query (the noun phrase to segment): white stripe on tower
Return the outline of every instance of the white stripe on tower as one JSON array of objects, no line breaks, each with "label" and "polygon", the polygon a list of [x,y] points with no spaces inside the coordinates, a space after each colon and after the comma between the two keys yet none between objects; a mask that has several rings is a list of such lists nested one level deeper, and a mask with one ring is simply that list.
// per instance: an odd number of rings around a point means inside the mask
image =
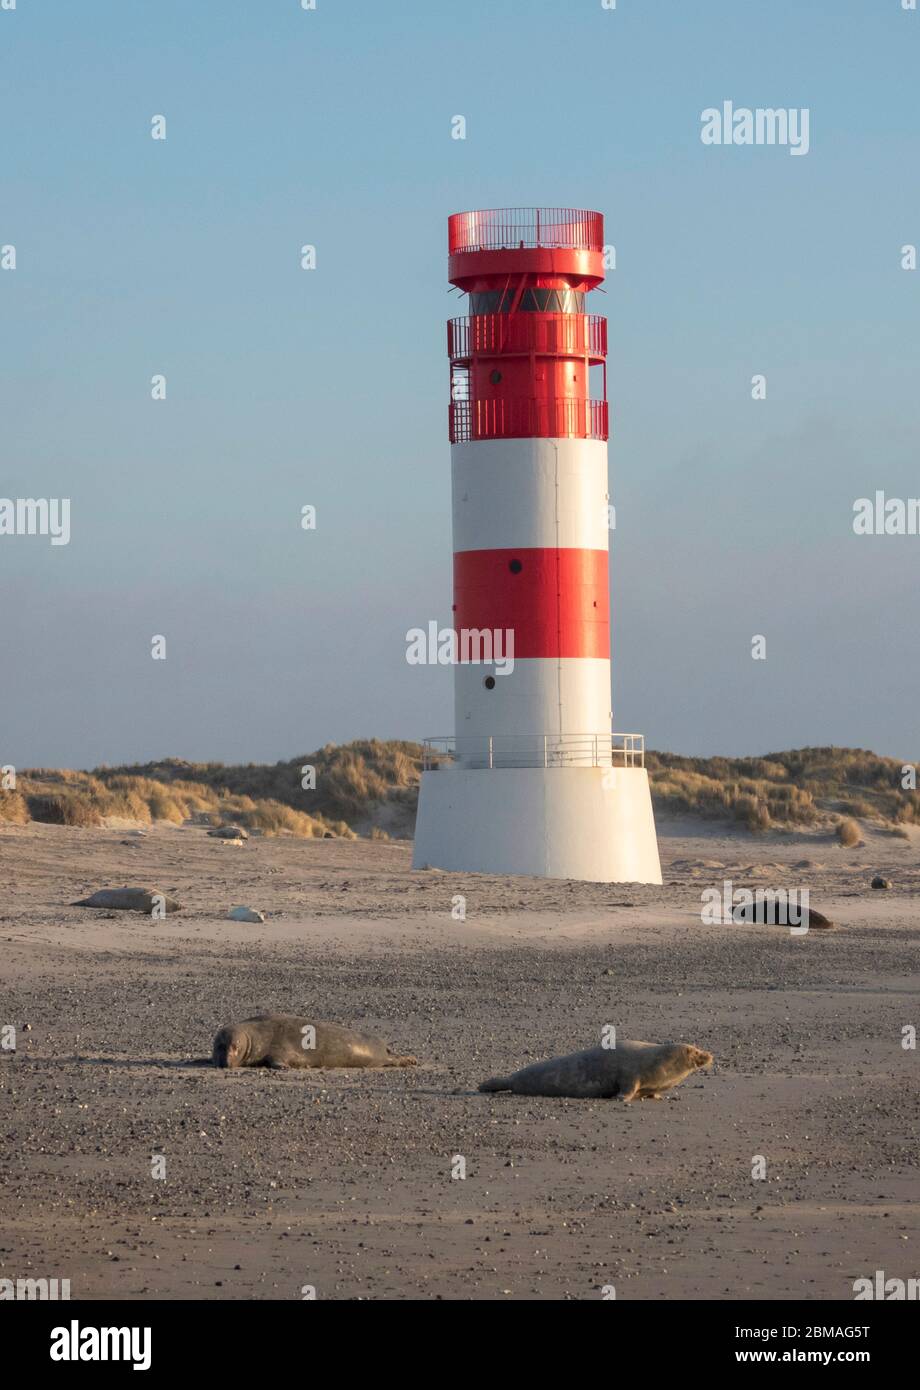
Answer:
[{"label": "white stripe on tower", "polygon": [[[461,603],[462,613],[453,615],[461,627],[511,627],[515,634],[515,661],[512,673],[495,676],[491,687],[485,684],[493,669],[462,663],[455,668],[455,725],[457,737],[474,750],[490,735],[528,741],[548,734],[598,740],[600,761],[609,761],[609,733],[611,726],[609,635],[606,595],[606,560],[608,545],[607,445],[599,440],[529,438],[456,443],[452,447],[454,556],[470,552],[489,557],[505,578],[503,589],[492,581],[484,606]],[[537,551],[548,564],[560,551],[589,552],[589,578],[602,581],[605,593],[584,596],[591,613],[571,611],[557,586],[533,588],[528,573]],[[553,605],[542,631],[515,630],[521,612],[513,591],[520,586],[528,617],[540,601]],[[594,616],[596,636],[579,631]],[[568,646],[560,650],[560,627],[568,633]],[[585,743],[584,754],[593,756],[594,744]],[[587,645],[589,654],[565,655],[565,650],[580,652]],[[549,649],[534,649],[548,637]]]}]

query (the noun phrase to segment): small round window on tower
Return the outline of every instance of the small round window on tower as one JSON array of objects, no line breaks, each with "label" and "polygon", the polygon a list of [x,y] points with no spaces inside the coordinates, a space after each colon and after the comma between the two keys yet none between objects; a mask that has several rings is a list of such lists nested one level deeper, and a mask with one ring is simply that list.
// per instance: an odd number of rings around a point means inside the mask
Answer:
[{"label": "small round window on tower", "polygon": [[494,386],[500,383],[502,379],[502,373],[496,369],[490,373],[490,381]]},{"label": "small round window on tower", "polygon": [[495,677],[490,675],[490,676],[485,677],[483,683],[486,689],[490,690],[494,689],[496,682]]},{"label": "small round window on tower", "polygon": [[523,566],[521,561],[515,557],[509,563],[509,569],[512,574],[519,574],[522,570]]}]

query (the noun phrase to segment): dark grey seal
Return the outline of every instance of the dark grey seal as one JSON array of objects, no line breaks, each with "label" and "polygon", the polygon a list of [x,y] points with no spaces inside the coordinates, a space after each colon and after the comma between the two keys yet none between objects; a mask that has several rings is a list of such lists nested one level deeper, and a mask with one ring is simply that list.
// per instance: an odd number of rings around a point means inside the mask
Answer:
[{"label": "dark grey seal", "polygon": [[330,1023],[287,1015],[260,1015],[222,1028],[213,1041],[213,1059],[215,1066],[229,1068],[264,1066],[276,1069],[300,1068],[399,1067],[418,1065],[415,1056],[395,1054],[384,1040]]},{"label": "dark grey seal", "polygon": [[656,1044],[639,1041],[622,1041],[615,1047],[598,1047],[532,1064],[509,1076],[492,1078],[479,1085],[480,1092],[510,1091],[515,1094],[583,1098],[616,1098],[627,1104],[636,1099],[660,1099],[662,1092],[675,1086],[698,1069],[712,1065],[713,1055],[692,1045],[668,1043]]},{"label": "dark grey seal", "polygon": [[151,915],[157,905],[161,902],[164,912],[171,913],[181,910],[180,904],[155,889],[125,887],[99,890],[87,898],[77,901],[71,905],[143,912]]}]

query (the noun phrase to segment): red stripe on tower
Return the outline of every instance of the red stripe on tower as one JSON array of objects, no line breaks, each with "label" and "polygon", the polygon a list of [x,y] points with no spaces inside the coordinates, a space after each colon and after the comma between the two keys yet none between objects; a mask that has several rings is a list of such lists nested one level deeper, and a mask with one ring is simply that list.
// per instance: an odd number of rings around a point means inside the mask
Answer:
[{"label": "red stripe on tower", "polygon": [[589,549],[519,549],[462,551],[454,555],[454,625],[456,629],[512,632],[514,660],[541,658],[609,658],[608,552]]}]

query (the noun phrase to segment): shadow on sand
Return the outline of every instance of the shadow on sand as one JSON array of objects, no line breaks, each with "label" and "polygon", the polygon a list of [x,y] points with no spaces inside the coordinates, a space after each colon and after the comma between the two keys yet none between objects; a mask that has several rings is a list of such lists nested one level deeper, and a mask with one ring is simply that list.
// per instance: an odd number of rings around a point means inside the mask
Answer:
[{"label": "shadow on sand", "polygon": [[[131,1058],[78,1055],[51,1057],[26,1056],[20,1059],[37,1066],[58,1066],[66,1064],[131,1071],[148,1069],[180,1072],[210,1070],[237,1077],[249,1073],[271,1071],[268,1067],[217,1068],[210,1057],[192,1058],[171,1058],[161,1057]],[[368,1070],[375,1075],[390,1074],[399,1069],[389,1068],[315,1068],[294,1068],[273,1072],[277,1076],[299,1076],[312,1081],[328,1080],[335,1076],[343,1079],[347,1076],[354,1084],[358,1084],[358,1074]],[[480,1095],[478,1088],[424,1086],[406,1088],[405,1094],[422,1097],[435,1097],[446,1100]]]},{"label": "shadow on sand", "polygon": [[63,1064],[73,1064],[87,1066],[95,1066],[129,1070],[148,1068],[168,1070],[180,1070],[210,1068],[214,1066],[212,1058],[183,1058],[179,1059],[162,1057],[128,1058],[105,1056],[90,1056],[78,1054],[52,1057],[21,1054],[18,1061],[38,1066],[59,1066]]}]

